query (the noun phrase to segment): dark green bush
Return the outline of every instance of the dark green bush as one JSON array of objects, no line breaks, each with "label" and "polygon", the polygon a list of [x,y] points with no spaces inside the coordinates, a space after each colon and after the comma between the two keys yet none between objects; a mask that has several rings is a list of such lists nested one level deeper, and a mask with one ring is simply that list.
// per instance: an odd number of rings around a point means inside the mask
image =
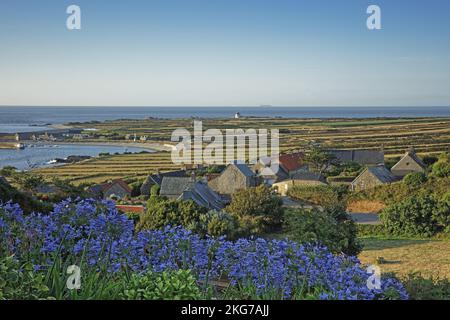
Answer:
[{"label": "dark green bush", "polygon": [[120,298],[126,300],[197,300],[202,299],[202,294],[200,289],[197,285],[195,279],[189,270],[179,270],[177,271],[158,273],[154,273],[150,271],[144,274],[133,274],[128,282],[127,281],[126,287],[120,295]]},{"label": "dark green bush", "polygon": [[389,234],[385,227],[381,224],[379,225],[359,224],[357,226],[357,234],[358,238],[371,237],[379,237],[388,236]]},{"label": "dark green bush", "polygon": [[44,276],[40,273],[36,273],[33,268],[31,262],[22,265],[12,257],[5,257],[0,259],[0,300],[33,300],[49,298],[49,289],[45,284]]},{"label": "dark green bush", "polygon": [[434,217],[435,217],[437,223],[443,228],[445,232],[450,233],[450,191],[443,196],[437,204],[437,207],[434,213]]},{"label": "dark green bush", "polygon": [[432,172],[435,176],[443,178],[446,177],[450,177],[450,153],[446,153],[448,154],[442,154],[437,162],[433,164],[432,168]]},{"label": "dark green bush", "polygon": [[300,243],[319,243],[328,247],[332,252],[339,253],[344,253],[350,255],[356,255],[361,251],[362,247],[357,238],[357,228],[355,223],[342,207],[337,206],[328,208],[323,211],[317,209],[309,210],[304,209],[298,210],[290,210],[285,213],[285,230],[289,238]]},{"label": "dark green bush", "polygon": [[441,279],[437,278],[425,278],[418,273],[414,273],[409,275],[404,279],[402,279],[402,283],[409,294],[411,300],[450,300],[450,281],[445,278]]},{"label": "dark green bush", "polygon": [[348,192],[348,187],[344,185],[336,186],[329,186],[325,185],[323,186],[295,186],[288,191],[288,196],[301,201],[318,205],[325,206],[335,206],[341,202],[344,199]]},{"label": "dark green bush", "polygon": [[[282,199],[276,195],[272,194],[271,190],[266,185],[260,185],[260,186],[239,191],[232,196],[232,200],[229,206],[226,207],[226,211],[236,217],[243,230],[261,231],[272,231],[281,227],[283,215]],[[264,230],[257,230],[262,228]]]},{"label": "dark green bush", "polygon": [[382,211],[380,217],[389,233],[396,235],[402,235],[430,237],[442,230],[437,221],[435,215],[438,203],[434,197],[430,195],[425,195],[419,197],[413,196],[401,202],[392,205],[386,208]]},{"label": "dark green bush", "polygon": [[407,185],[408,187],[413,188],[417,188],[421,186],[427,181],[427,177],[424,173],[418,172],[414,172],[406,175],[403,179],[403,183]]},{"label": "dark green bush", "polygon": [[209,211],[205,208],[199,206],[192,201],[179,201],[169,200],[156,196],[151,196],[147,204],[147,212],[140,216],[139,220],[136,226],[136,230],[147,230],[162,229],[168,225],[175,226],[182,226],[198,234],[203,237],[207,235],[215,237],[227,235],[230,238],[234,238],[236,233],[236,222],[233,216],[224,212]]}]

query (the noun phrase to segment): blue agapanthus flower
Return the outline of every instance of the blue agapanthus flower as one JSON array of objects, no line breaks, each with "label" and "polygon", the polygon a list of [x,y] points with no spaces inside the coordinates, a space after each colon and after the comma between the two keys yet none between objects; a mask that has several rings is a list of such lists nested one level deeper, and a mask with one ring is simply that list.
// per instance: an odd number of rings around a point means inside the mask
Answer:
[{"label": "blue agapanthus flower", "polygon": [[9,203],[0,206],[0,254],[5,255],[13,255],[18,259],[30,259],[36,270],[46,270],[56,255],[69,259],[71,263],[78,263],[82,260],[90,266],[99,269],[106,266],[110,272],[119,272],[125,269],[135,272],[187,269],[191,270],[199,280],[226,279],[232,286],[252,288],[259,297],[277,297],[281,299],[290,299],[302,296],[306,293],[313,294],[318,299],[383,299],[390,298],[407,299],[408,295],[400,282],[393,278],[381,279],[381,289],[368,289],[367,280],[369,276],[357,258],[343,255],[334,255],[327,248],[315,245],[302,245],[288,240],[240,239],[236,241],[229,241],[224,238],[203,238],[181,227],[167,227],[162,230],[135,232],[133,221],[116,210],[114,203],[109,201],[99,202],[92,200],[69,200],[56,204],[50,214],[35,213],[25,216],[18,205]]}]

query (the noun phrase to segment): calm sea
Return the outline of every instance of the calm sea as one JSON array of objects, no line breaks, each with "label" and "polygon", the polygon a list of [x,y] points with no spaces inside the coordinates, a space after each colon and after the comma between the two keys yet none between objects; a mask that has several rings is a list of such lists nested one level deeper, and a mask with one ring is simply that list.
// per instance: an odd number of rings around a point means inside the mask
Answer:
[{"label": "calm sea", "polygon": [[76,122],[99,121],[121,119],[141,119],[150,117],[165,118],[188,118],[192,117],[209,118],[230,118],[238,111],[244,116],[275,117],[300,118],[363,118],[386,117],[390,118],[397,117],[450,117],[450,107],[14,107],[0,106],[0,132],[17,132],[42,130],[44,125]]}]

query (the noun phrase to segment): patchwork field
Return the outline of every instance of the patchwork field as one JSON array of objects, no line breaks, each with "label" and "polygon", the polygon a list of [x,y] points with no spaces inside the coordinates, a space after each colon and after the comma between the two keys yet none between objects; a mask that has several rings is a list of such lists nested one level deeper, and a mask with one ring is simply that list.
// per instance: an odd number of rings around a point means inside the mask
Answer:
[{"label": "patchwork field", "polygon": [[103,156],[87,160],[79,163],[50,168],[41,169],[35,170],[47,177],[57,176],[62,179],[66,179],[76,184],[93,182],[98,183],[109,179],[122,178],[130,178],[141,179],[145,178],[148,174],[153,173],[157,170],[165,171],[180,168],[172,163],[170,157],[170,153],[166,152],[159,152],[157,153],[150,153],[130,154]]},{"label": "patchwork field", "polygon": [[[304,147],[313,142],[332,148],[379,148],[384,147],[387,156],[396,156],[402,154],[407,146],[414,145],[418,153],[434,153],[449,149],[450,145],[450,118],[387,119],[383,118],[371,119],[297,119],[282,118],[245,118],[241,119],[203,119],[203,129],[217,128],[222,130],[232,128],[279,129],[281,137],[281,149],[286,150]],[[128,134],[140,136],[147,136],[149,140],[168,142],[174,129],[185,128],[193,133],[193,119],[148,119],[144,120],[127,120],[99,122],[87,124],[72,124],[81,128],[94,128],[99,130],[98,135],[112,136],[116,140]]]},{"label": "patchwork field", "polygon": [[[403,154],[409,146],[414,146],[419,155],[436,154],[450,149],[450,118],[384,119],[386,118],[368,119],[300,119],[278,118],[252,118],[230,119],[203,119],[203,130],[214,128],[223,130],[235,128],[280,129],[280,147],[282,151],[292,150],[304,148],[313,143],[329,148],[345,148],[350,149],[383,148],[387,157],[397,157]],[[95,182],[117,177],[142,177],[158,169],[162,171],[170,170],[179,167],[172,164],[169,153],[159,152],[154,154],[120,155],[115,155],[93,159],[77,164],[54,168],[37,170],[47,176],[58,176],[69,179],[77,183],[86,181]],[[193,119],[155,119],[151,118],[142,120],[124,120],[70,124],[75,127],[97,129],[93,137],[84,141],[95,142],[116,141],[124,144],[126,135],[146,136],[150,143],[170,143],[170,138],[173,131],[178,128],[185,128],[193,134]]]}]

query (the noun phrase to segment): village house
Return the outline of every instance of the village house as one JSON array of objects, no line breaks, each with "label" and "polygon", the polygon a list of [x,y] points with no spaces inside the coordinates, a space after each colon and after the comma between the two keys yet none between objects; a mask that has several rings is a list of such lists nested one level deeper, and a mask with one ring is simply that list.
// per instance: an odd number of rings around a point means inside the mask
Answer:
[{"label": "village house", "polygon": [[144,195],[149,196],[153,185],[157,185],[161,186],[163,178],[166,177],[186,177],[188,176],[186,171],[184,170],[179,170],[177,171],[173,171],[161,173],[158,171],[154,174],[149,175],[145,181],[142,185],[140,189],[141,195]]},{"label": "village house", "polygon": [[229,196],[233,194],[239,190],[245,189],[251,187],[255,187],[259,184],[259,180],[255,173],[250,170],[246,164],[238,163],[233,163],[228,165],[224,171],[217,177],[209,181],[208,180],[208,184],[213,190],[219,194]]},{"label": "village house", "polygon": [[98,198],[108,199],[113,198],[117,198],[122,199],[126,197],[131,197],[132,189],[121,179],[118,179],[90,187],[88,190],[92,195],[93,197]]},{"label": "village house", "polygon": [[221,197],[215,192],[203,181],[197,181],[193,175],[192,177],[164,177],[162,181],[160,192],[160,196],[166,197],[173,200],[186,201],[190,200],[194,202],[198,205],[209,209],[220,210],[224,208],[224,203]]},{"label": "village house", "polygon": [[197,181],[197,182],[190,184],[177,199],[181,201],[188,201],[190,200],[194,202],[198,205],[210,209],[220,211],[225,207],[225,203],[223,199],[215,192],[205,183],[201,181]]},{"label": "village house", "polygon": [[398,178],[393,175],[383,164],[379,166],[367,167],[363,171],[359,176],[355,178],[351,184],[351,190],[356,192],[360,191],[374,188],[381,185],[391,184],[392,183],[398,181]]},{"label": "village house", "polygon": [[345,164],[352,163],[356,163],[363,166],[376,166],[384,164],[384,150],[326,150],[326,152],[336,157],[336,160],[340,163]]},{"label": "village house", "polygon": [[303,152],[290,152],[292,153],[288,153],[280,154],[279,159],[280,169],[283,171],[290,177],[300,172],[304,172],[308,171],[308,167],[303,161],[304,156],[305,156]]},{"label": "village house", "polygon": [[[274,183],[283,181],[289,178],[298,173],[308,171],[308,166],[303,163],[304,153],[300,152],[292,152],[279,155],[279,167],[277,172],[273,172],[270,168],[272,164],[270,157],[261,158],[252,168],[252,170],[256,175],[262,179],[265,184],[272,186]],[[264,174],[262,173],[264,168],[266,169]]]},{"label": "village house", "polygon": [[276,182],[284,180],[288,178],[289,176],[285,171],[278,166],[278,171],[274,172],[271,168],[272,163],[270,157],[266,157],[259,159],[257,163],[252,166],[252,170],[258,178],[260,178],[265,185],[272,186]]},{"label": "village house", "polygon": [[162,178],[162,181],[160,190],[159,195],[171,199],[175,200],[179,198],[182,193],[190,186],[195,182],[195,178],[191,177],[175,177],[167,176]]},{"label": "village house", "polygon": [[417,172],[421,172],[421,173],[425,172],[427,166],[416,154],[414,149],[412,148],[407,151],[401,159],[391,168],[391,172],[396,176],[401,178],[405,176],[410,173]]},{"label": "village house", "polygon": [[286,196],[291,188],[295,186],[314,186],[327,185],[326,178],[322,175],[317,173],[311,172],[300,172],[295,174],[290,178],[286,180],[278,182],[273,184],[273,188],[282,196]]}]

